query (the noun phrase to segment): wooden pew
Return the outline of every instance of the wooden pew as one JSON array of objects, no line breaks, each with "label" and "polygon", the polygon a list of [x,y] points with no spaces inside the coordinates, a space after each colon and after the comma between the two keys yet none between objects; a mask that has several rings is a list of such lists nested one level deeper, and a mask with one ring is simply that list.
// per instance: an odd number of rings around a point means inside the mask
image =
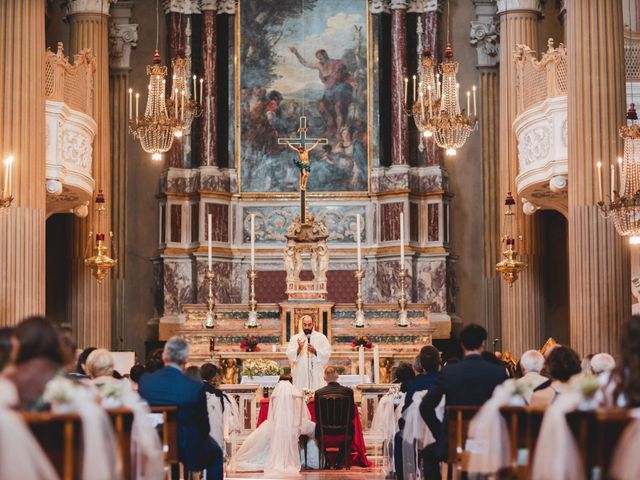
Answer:
[{"label": "wooden pew", "polygon": [[465,453],[465,446],[468,435],[469,423],[480,407],[472,406],[451,406],[447,407],[448,425],[448,443],[447,470],[451,468],[454,479],[459,472],[465,471],[469,457]]},{"label": "wooden pew", "polygon": [[119,455],[122,461],[124,479],[132,479],[132,454],[131,447],[132,429],[134,417],[132,410],[124,408],[116,408],[107,410],[113,426],[116,439],[118,445]]},{"label": "wooden pew", "polygon": [[[511,466],[507,472],[503,472],[503,477],[522,479],[529,479],[534,452],[542,421],[544,414],[544,410],[535,408],[506,406],[499,409],[506,421],[510,439],[511,459]],[[527,460],[524,465],[520,465],[518,456],[521,451],[527,451]]]},{"label": "wooden pew", "polygon": [[55,414],[47,412],[20,412],[33,434],[62,480],[73,480],[81,477],[84,456],[82,436],[82,422],[79,416],[75,414]]},{"label": "wooden pew", "polygon": [[150,409],[152,413],[159,414],[163,416],[162,432],[161,436],[164,455],[165,464],[177,465],[179,461],[178,460],[178,407],[174,406],[152,406]]}]

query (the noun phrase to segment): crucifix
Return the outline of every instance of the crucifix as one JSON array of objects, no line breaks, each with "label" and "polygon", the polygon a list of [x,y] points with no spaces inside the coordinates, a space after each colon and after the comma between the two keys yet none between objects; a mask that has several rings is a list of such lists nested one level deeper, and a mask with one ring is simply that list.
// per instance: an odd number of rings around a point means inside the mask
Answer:
[{"label": "crucifix", "polygon": [[[300,116],[300,125],[298,131],[300,136],[289,138],[278,138],[278,145],[286,145],[298,155],[294,160],[295,165],[300,171],[300,218],[302,224],[306,223],[306,188],[310,167],[309,152],[319,145],[328,144],[328,139],[324,138],[309,138],[306,133],[307,131],[306,116]],[[312,145],[308,149],[307,145]]]}]

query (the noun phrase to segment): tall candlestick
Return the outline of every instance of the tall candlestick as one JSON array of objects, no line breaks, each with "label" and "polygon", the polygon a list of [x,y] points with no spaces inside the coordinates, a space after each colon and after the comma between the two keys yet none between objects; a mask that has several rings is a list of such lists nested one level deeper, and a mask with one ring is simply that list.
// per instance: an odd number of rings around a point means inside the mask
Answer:
[{"label": "tall candlestick", "polygon": [[603,202],[603,197],[602,176],[602,162],[598,161],[597,163],[598,181],[599,202]]},{"label": "tall candlestick", "polygon": [[255,214],[251,214],[251,270],[255,270]]},{"label": "tall candlestick", "polygon": [[356,218],[356,232],[357,254],[357,269],[361,271],[361,240],[360,236],[361,228],[361,217],[359,213]]},{"label": "tall candlestick", "polygon": [[131,120],[133,115],[133,102],[132,98],[133,98],[132,92],[133,92],[132,88],[129,88],[128,93],[129,91],[129,120]]},{"label": "tall candlestick", "polygon": [[203,83],[204,79],[202,77],[200,80],[200,102],[202,105],[203,101]]},{"label": "tall candlestick", "polygon": [[400,262],[400,268],[404,270],[404,252],[404,215],[402,211],[400,214],[400,253],[401,257]]},{"label": "tall candlestick", "polygon": [[193,75],[192,80],[193,78],[193,98],[194,102],[198,100],[197,99],[196,94],[197,96],[196,87],[196,79],[197,79],[196,75]]},{"label": "tall candlestick", "polygon": [[139,116],[139,98],[140,94],[138,93],[136,93],[136,123],[137,123]]},{"label": "tall candlestick", "polygon": [[416,98],[416,75],[413,75],[412,79],[413,83],[413,101],[415,104]]},{"label": "tall candlestick", "polygon": [[365,357],[364,350],[364,346],[360,345],[359,348],[359,367],[360,383],[364,385],[365,366],[364,361]]},{"label": "tall candlestick", "polygon": [[208,270],[211,271],[212,269],[212,214],[208,214]]},{"label": "tall candlestick", "polygon": [[622,157],[618,157],[618,187],[619,195],[622,196],[625,194],[624,187],[623,178],[623,174]]},{"label": "tall candlestick", "polygon": [[373,354],[374,370],[374,383],[379,385],[380,381],[380,355],[379,348],[376,344],[376,346],[374,346]]},{"label": "tall candlestick", "polygon": [[610,180],[611,186],[610,184],[611,192],[611,199],[613,202],[614,197],[615,185],[615,175],[614,166],[612,163],[610,166]]},{"label": "tall candlestick", "polygon": [[473,96],[473,111],[474,117],[477,117],[476,98],[476,88],[475,84],[472,88]]}]

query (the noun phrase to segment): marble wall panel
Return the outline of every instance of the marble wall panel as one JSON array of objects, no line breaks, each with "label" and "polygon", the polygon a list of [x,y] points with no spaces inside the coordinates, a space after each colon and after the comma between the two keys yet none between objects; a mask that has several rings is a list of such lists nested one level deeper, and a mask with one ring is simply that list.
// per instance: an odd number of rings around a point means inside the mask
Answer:
[{"label": "marble wall panel", "polygon": [[171,242],[180,243],[182,240],[181,230],[182,226],[182,205],[170,205],[170,233],[169,237]]},{"label": "marble wall panel", "polygon": [[420,218],[419,213],[420,209],[419,204],[414,202],[410,202],[409,206],[410,228],[410,240],[414,242],[419,242],[419,236]]},{"label": "marble wall panel", "polygon": [[[288,226],[292,223],[293,219],[299,215],[299,208],[292,206],[285,206],[281,207],[243,207],[243,239],[245,243],[250,242],[250,220],[251,214],[255,214],[255,228],[256,242],[284,242]],[[330,242],[355,243],[356,218],[359,213],[362,217],[360,237],[362,242],[366,242],[366,210],[364,206],[356,205],[352,206],[313,206],[309,208],[310,212],[323,222],[328,229]]]},{"label": "marble wall panel", "polygon": [[381,242],[400,240],[400,214],[404,209],[404,204],[400,202],[394,202],[392,203],[385,203],[380,205],[381,229]]},{"label": "marble wall panel", "polygon": [[[212,269],[214,274],[213,285],[213,293],[215,303],[225,304],[234,303],[242,303],[243,297],[248,296],[243,294],[243,288],[248,283],[246,275],[246,270],[239,265],[230,262],[214,261],[212,265]],[[205,258],[197,262],[197,297],[196,302],[206,304],[208,296],[208,284],[205,275],[207,267],[207,262]]]},{"label": "marble wall panel", "polygon": [[166,180],[165,187],[165,191],[169,193],[181,193],[185,194],[190,193],[196,193],[198,190],[199,180],[197,175],[183,176],[174,176],[170,175]]},{"label": "marble wall panel", "polygon": [[[363,283],[363,294],[365,303],[396,303],[400,292],[400,280],[397,273],[399,266],[399,262],[395,260],[373,262],[367,265],[365,277]],[[409,299],[412,299],[412,282],[413,284],[411,269],[409,271],[405,281],[405,290]]]},{"label": "marble wall panel", "polygon": [[165,258],[163,269],[163,276],[164,304],[163,308],[164,312],[164,316],[181,314],[182,305],[194,302],[194,294],[192,274],[193,267],[191,260],[172,261]]},{"label": "marble wall panel", "polygon": [[232,191],[231,188],[231,178],[227,175],[222,174],[218,175],[214,175],[202,173],[201,177],[200,186],[202,191],[211,191],[228,192]]},{"label": "marble wall panel", "polygon": [[413,193],[425,193],[445,190],[445,179],[441,173],[436,174],[434,173],[430,173],[426,174],[418,169],[411,169],[409,177],[409,187]]},{"label": "marble wall panel", "polygon": [[371,189],[373,192],[380,193],[390,191],[409,189],[409,177],[406,168],[381,167],[373,170],[371,178]]},{"label": "marble wall panel", "polygon": [[[255,284],[256,298],[259,303],[278,303],[286,300],[286,274],[283,270],[259,271]],[[328,300],[337,303],[348,303],[355,302],[357,291],[357,282],[354,275],[354,270],[330,270],[327,272],[328,294]],[[302,280],[311,280],[313,275],[311,271],[303,270],[300,276]]]},{"label": "marble wall panel", "polygon": [[415,296],[414,301],[431,305],[431,312],[447,312],[447,267],[446,260],[442,259],[432,261],[421,261],[416,263],[415,267],[416,271],[415,284]]},{"label": "marble wall panel", "polygon": [[431,203],[427,205],[427,216],[428,220],[427,235],[427,242],[437,242],[440,240],[439,233],[439,211],[440,205],[435,203]]},{"label": "marble wall panel", "polygon": [[[206,226],[208,221],[207,218],[210,213],[212,216],[212,240],[216,242],[222,242],[226,243],[229,242],[229,206],[225,204],[211,203],[206,203],[204,221]],[[205,227],[205,240],[208,240],[209,233]]]}]

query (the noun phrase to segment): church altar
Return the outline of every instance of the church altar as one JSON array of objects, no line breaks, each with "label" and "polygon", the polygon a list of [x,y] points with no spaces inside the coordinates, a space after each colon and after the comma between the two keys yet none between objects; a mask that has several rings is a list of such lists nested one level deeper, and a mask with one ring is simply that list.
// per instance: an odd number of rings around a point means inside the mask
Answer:
[{"label": "church altar", "polygon": [[[279,380],[279,375],[254,376],[252,377],[242,375],[240,383],[241,385],[248,384],[256,384],[262,387],[273,388],[276,386]],[[364,375],[362,378],[361,375],[339,375],[337,382],[343,385],[352,388],[364,383],[370,383],[370,379],[369,375]]]}]

